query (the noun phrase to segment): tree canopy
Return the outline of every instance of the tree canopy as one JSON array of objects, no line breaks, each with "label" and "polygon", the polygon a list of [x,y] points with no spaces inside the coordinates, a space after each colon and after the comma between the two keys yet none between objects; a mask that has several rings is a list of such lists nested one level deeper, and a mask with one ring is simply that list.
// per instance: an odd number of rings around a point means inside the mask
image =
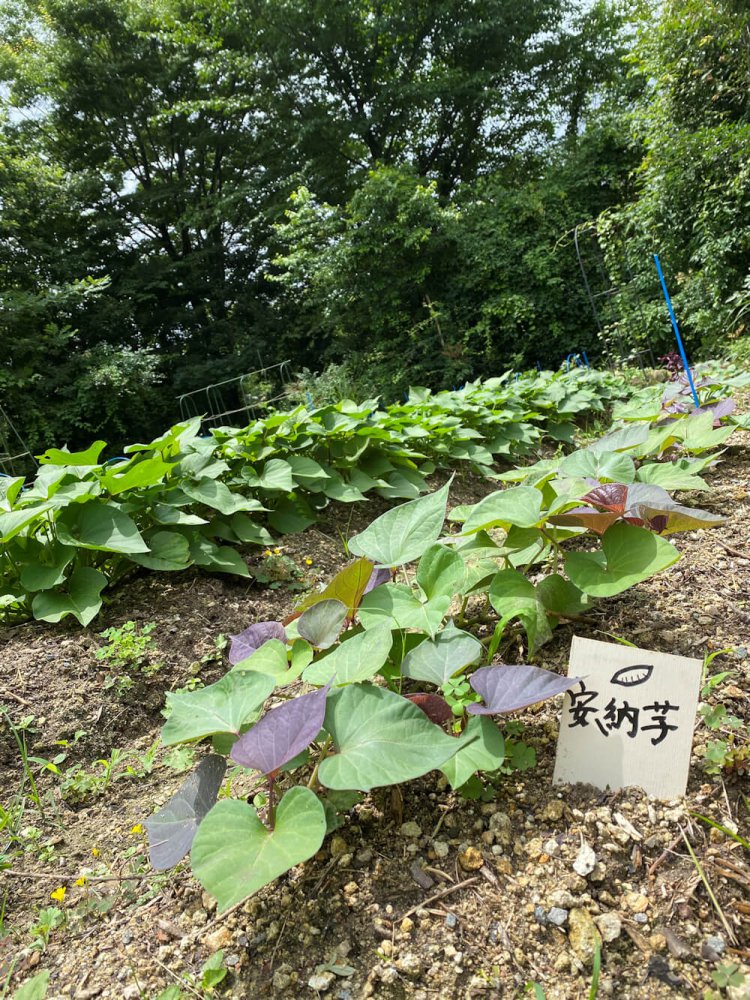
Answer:
[{"label": "tree canopy", "polygon": [[613,280],[617,280],[623,238],[636,254],[648,321],[645,329],[628,313],[617,320],[629,346],[660,341],[662,326],[647,276],[650,251],[658,246],[673,278],[689,335],[725,333],[747,301],[748,15],[737,0],[670,0],[655,11],[629,0],[411,0],[246,0],[14,0],[0,12],[0,275],[0,398],[36,450],[60,438],[75,443],[94,433],[140,438],[174,416],[176,394],[289,357],[297,367],[345,363],[376,391],[398,394],[412,381],[441,386],[508,366],[556,365],[572,349],[602,356],[569,235],[575,225],[596,219]]}]

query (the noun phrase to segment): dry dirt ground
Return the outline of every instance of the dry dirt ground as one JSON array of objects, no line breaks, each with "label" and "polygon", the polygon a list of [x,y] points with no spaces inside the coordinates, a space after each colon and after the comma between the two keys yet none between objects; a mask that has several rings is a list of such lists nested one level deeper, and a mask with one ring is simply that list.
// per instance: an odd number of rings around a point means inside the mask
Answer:
[{"label": "dry dirt ground", "polygon": [[[437,774],[365,799],[317,855],[222,919],[185,866],[161,875],[149,869],[143,822],[181,783],[188,760],[156,748],[165,693],[197,677],[210,684],[227,668],[215,651],[216,637],[289,612],[300,595],[243,581],[188,573],[175,576],[144,575],[121,585],[92,629],[31,623],[0,632],[0,700],[32,756],[49,760],[65,752],[58,777],[32,761],[43,809],[41,816],[26,790],[24,811],[10,871],[0,872],[0,989],[10,975],[10,993],[40,969],[50,970],[49,997],[156,998],[166,987],[179,985],[183,997],[204,996],[200,968],[220,948],[228,973],[214,994],[229,997],[421,998],[518,997],[530,995],[558,998],[589,997],[594,935],[603,937],[599,997],[644,998],[703,996],[717,967],[750,964],[750,852],[691,815],[694,811],[749,836],[747,774],[707,775],[703,752],[713,735],[697,720],[687,797],[656,802],[637,789],[611,794],[585,786],[552,786],[560,701],[518,714],[539,761],[534,769],[505,776],[491,802],[466,802],[455,796]],[[733,714],[750,722],[747,589],[750,578],[750,433],[736,432],[720,464],[709,474],[711,493],[681,496],[682,500],[726,515],[723,527],[676,537],[682,560],[644,585],[598,605],[588,621],[560,626],[537,658],[541,665],[565,672],[572,633],[593,638],[624,637],[642,647],[694,656],[729,648],[710,668],[732,672],[711,694]],[[281,550],[301,567],[310,587],[324,582],[345,562],[340,537],[362,528],[383,505],[332,506],[316,529],[283,539]],[[119,694],[94,652],[104,644],[99,631],[129,621],[153,623],[160,670]],[[6,811],[16,802],[23,775],[17,743],[7,718],[0,725],[0,803]],[[464,475],[453,484],[451,503],[477,500],[494,486]],[[572,868],[583,843],[596,855],[593,869],[584,877]],[[0,850],[8,849],[8,828],[0,815]],[[730,997],[749,996],[736,986]]]}]

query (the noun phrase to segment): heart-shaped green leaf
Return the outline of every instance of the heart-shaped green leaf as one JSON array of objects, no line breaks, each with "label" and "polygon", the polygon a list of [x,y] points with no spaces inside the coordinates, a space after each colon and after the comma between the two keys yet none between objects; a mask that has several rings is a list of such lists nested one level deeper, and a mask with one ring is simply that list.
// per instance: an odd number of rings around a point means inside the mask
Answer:
[{"label": "heart-shaped green leaf", "polygon": [[[20,582],[25,589],[31,592],[46,590],[59,585],[63,582],[65,570],[74,557],[76,552],[71,548],[59,545],[51,546],[40,546],[36,561],[24,565],[20,574]],[[33,557],[33,552],[29,554]]]},{"label": "heart-shaped green leaf", "polygon": [[530,654],[551,638],[551,630],[544,607],[534,586],[524,575],[515,570],[502,570],[495,575],[490,586],[489,596],[493,607],[500,617],[500,628],[515,617],[521,621],[528,636]]},{"label": "heart-shaped green leaf", "polygon": [[246,720],[258,711],[275,686],[273,676],[253,671],[235,669],[217,682],[204,688],[189,692],[168,694],[166,699],[172,712],[162,730],[161,739],[164,746],[200,739],[209,735],[229,733],[237,736]]},{"label": "heart-shaped green leaf", "polygon": [[512,525],[523,528],[534,527],[541,519],[542,493],[534,487],[518,486],[493,493],[486,497],[473,507],[463,525],[462,534],[470,534],[495,527],[508,528]]},{"label": "heart-shaped green leaf", "polygon": [[176,531],[157,531],[147,537],[147,543],[150,549],[149,553],[139,553],[132,556],[132,561],[147,568],[158,571],[177,571],[185,569],[191,563],[190,549],[187,539],[181,534]]},{"label": "heart-shaped green leaf", "polygon": [[566,572],[572,583],[582,591],[594,597],[609,597],[620,593],[632,586],[642,582],[676,562],[680,556],[678,550],[669,542],[644,528],[620,522],[609,528],[602,537],[602,550],[595,552],[571,552],[566,554],[565,561]]},{"label": "heart-shaped green leaf", "polygon": [[460,591],[465,581],[466,571],[463,559],[452,549],[447,546],[436,543],[428,548],[424,553],[419,562],[416,579],[428,599],[438,596],[446,596],[451,597]]},{"label": "heart-shaped green leaf", "polygon": [[375,520],[362,532],[349,541],[349,550],[356,555],[365,556],[381,566],[389,567],[402,565],[418,559],[440,535],[445,517],[450,481],[438,491],[390,510]]},{"label": "heart-shaped green leaf", "polygon": [[404,658],[402,664],[402,675],[417,680],[422,680],[440,686],[456,673],[480,658],[483,652],[482,644],[472,635],[457,628],[451,622],[432,639],[426,639],[408,653]]},{"label": "heart-shaped green leaf", "polygon": [[386,662],[392,646],[392,636],[390,627],[386,624],[381,624],[342,642],[326,656],[318,660],[305,670],[303,678],[308,684],[323,685],[333,679],[337,686],[360,682],[372,678]]},{"label": "heart-shaped green leaf", "polygon": [[53,448],[49,448],[42,454],[37,457],[41,465],[69,466],[74,467],[97,465],[102,451],[106,446],[106,442],[102,440],[96,440],[86,451],[74,452]]},{"label": "heart-shaped green leaf", "polygon": [[359,611],[359,618],[366,630],[378,624],[387,623],[391,629],[418,629],[432,635],[437,631],[450,605],[451,597],[439,596],[425,603],[420,602],[411,589],[404,584],[383,584],[364,596]]},{"label": "heart-shaped green leaf", "polygon": [[32,603],[32,612],[35,619],[58,623],[65,615],[72,614],[83,627],[89,624],[100,610],[102,603],[100,595],[107,583],[106,575],[92,568],[84,567],[75,570],[67,582],[65,592],[43,591],[37,594]]},{"label": "heart-shaped green leaf", "polygon": [[203,478],[197,483],[190,483],[182,482],[181,487],[184,493],[193,500],[217,510],[223,514],[228,515],[241,511],[262,509],[262,505],[254,498],[246,498],[230,490],[225,484],[209,478]]},{"label": "heart-shaped green leaf", "polygon": [[328,698],[324,727],[332,736],[337,752],[323,760],[319,769],[320,782],[329,788],[368,790],[413,779],[443,765],[458,749],[458,742],[433,724],[419,708],[408,700],[386,689],[369,685],[349,685],[333,692]]},{"label": "heart-shaped green leaf", "polygon": [[456,789],[463,785],[477,771],[491,772],[501,766],[505,757],[504,738],[494,721],[487,716],[472,716],[459,741],[461,745],[456,754],[440,768],[448,780],[452,788]]},{"label": "heart-shaped green leaf", "polygon": [[591,478],[603,481],[610,481],[628,484],[634,482],[635,476],[635,468],[633,460],[629,455],[616,452],[597,451],[589,449],[574,452],[563,459],[559,468],[560,474],[568,477]]},{"label": "heart-shaped green leaf", "polygon": [[91,501],[72,505],[62,510],[56,519],[56,528],[59,541],[66,545],[126,554],[147,553],[149,548],[140,534],[134,521],[116,505]]},{"label": "heart-shaped green leaf", "polygon": [[290,789],[281,800],[276,810],[274,829],[270,830],[259,818],[255,809],[243,801],[231,799],[219,801],[203,820],[194,839],[191,856],[193,872],[209,894],[216,896],[219,913],[228,909],[313,855],[319,850],[326,834],[326,819],[323,805],[314,793],[306,788],[297,786]]}]

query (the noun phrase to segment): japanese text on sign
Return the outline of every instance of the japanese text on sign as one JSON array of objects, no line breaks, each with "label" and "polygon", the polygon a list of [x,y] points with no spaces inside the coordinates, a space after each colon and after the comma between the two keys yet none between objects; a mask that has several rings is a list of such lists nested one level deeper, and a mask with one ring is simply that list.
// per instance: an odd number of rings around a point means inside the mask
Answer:
[{"label": "japanese text on sign", "polygon": [[702,662],[694,659],[598,642],[574,637],[568,674],[582,679],[565,695],[554,781],[585,782],[613,790],[628,785],[639,785],[652,794],[670,798],[685,791]]}]

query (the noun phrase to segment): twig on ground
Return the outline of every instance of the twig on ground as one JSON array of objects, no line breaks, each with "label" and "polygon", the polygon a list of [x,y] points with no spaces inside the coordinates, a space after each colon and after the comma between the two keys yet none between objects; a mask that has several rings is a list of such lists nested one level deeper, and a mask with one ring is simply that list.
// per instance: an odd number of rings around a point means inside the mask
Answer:
[{"label": "twig on ground", "polygon": [[24,707],[29,708],[33,708],[33,704],[20,696],[12,692],[0,689],[0,700],[7,698],[12,700]]},{"label": "twig on ground", "polygon": [[703,868],[694,851],[684,830],[680,826],[681,834],[695,867],[705,888],[710,900],[720,919],[729,939],[733,944],[737,944],[736,936],[723,911],[708,881]]},{"label": "twig on ground", "polygon": [[430,904],[470,885],[474,884],[479,881],[479,877],[472,877],[453,885],[427,898],[410,909],[401,916],[401,921],[415,913],[418,910],[428,906]]},{"label": "twig on ground", "polygon": [[649,867],[647,873],[650,878],[655,872],[667,859],[671,855],[675,854],[675,847],[681,842],[682,836],[678,835],[669,845],[657,858]]},{"label": "twig on ground", "polygon": [[719,545],[723,548],[729,553],[739,558],[746,559],[749,557],[749,553],[744,553],[739,550],[728,545],[720,539],[716,539]]}]

